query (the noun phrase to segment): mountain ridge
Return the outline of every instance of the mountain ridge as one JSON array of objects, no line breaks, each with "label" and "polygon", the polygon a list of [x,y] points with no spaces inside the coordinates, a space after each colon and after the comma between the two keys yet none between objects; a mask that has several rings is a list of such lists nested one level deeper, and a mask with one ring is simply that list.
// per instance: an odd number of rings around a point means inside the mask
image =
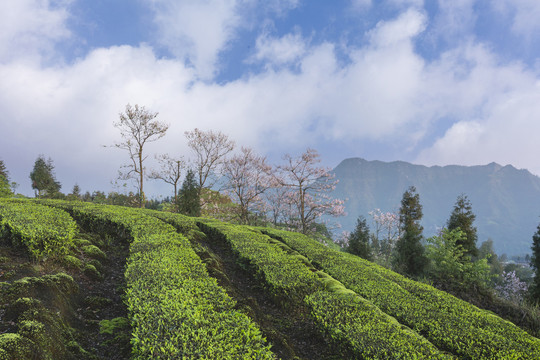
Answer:
[{"label": "mountain ridge", "polygon": [[416,186],[424,214],[422,222],[425,237],[433,236],[439,228],[444,227],[458,196],[463,193],[471,200],[473,212],[476,216],[475,225],[478,229],[478,247],[484,241],[491,237],[496,252],[514,255],[529,253],[533,235],[538,224],[540,212],[540,178],[525,169],[518,169],[511,165],[503,166],[494,162],[484,165],[465,166],[459,165],[432,166],[418,165],[403,161],[386,162],[378,160],[368,160],[361,158],[349,158],[343,160],[332,172],[339,181],[332,195],[337,198],[348,199],[345,204],[347,215],[339,220],[343,230],[352,231],[357,218],[362,215],[369,219],[369,211],[376,209],[398,212],[403,192],[410,186]]}]

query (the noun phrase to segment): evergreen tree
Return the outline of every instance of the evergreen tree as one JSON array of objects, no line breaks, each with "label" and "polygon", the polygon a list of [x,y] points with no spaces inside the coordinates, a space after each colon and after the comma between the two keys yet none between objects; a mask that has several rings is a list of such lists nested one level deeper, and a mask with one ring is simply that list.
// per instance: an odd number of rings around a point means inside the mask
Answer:
[{"label": "evergreen tree", "polygon": [[9,183],[9,174],[3,161],[4,160],[0,160],[0,176],[3,176],[5,180]]},{"label": "evergreen tree", "polygon": [[349,244],[347,249],[347,253],[348,252],[363,258],[367,260],[372,260],[373,256],[372,251],[369,244],[370,234],[369,228],[367,224],[366,220],[362,215],[357,219],[357,223],[354,231],[350,234],[349,239]]},{"label": "evergreen tree", "polygon": [[12,192],[8,181],[4,176],[3,174],[0,174],[0,198],[5,197],[11,197],[13,193]]},{"label": "evergreen tree", "polygon": [[30,179],[32,180],[32,188],[37,190],[36,197],[40,197],[44,196],[51,197],[55,196],[59,192],[61,185],[55,178],[54,171],[54,167],[51,159],[50,158],[46,161],[43,155],[39,155],[35,162],[33,170],[30,175]]},{"label": "evergreen tree", "polygon": [[190,169],[187,173],[179,193],[178,206],[178,211],[183,214],[191,216],[200,216],[201,210],[199,192],[199,187],[197,181],[195,180],[195,176],[194,172]]},{"label": "evergreen tree", "polygon": [[540,223],[537,228],[537,232],[533,235],[532,254],[530,261],[531,267],[535,274],[532,285],[530,287],[530,292],[532,299],[534,303],[540,303]]},{"label": "evergreen tree", "polygon": [[422,232],[423,228],[419,223],[423,215],[419,197],[414,186],[411,186],[403,195],[400,211],[400,223],[402,231],[402,235],[396,244],[396,251],[393,265],[395,270],[405,275],[413,277],[417,277],[422,274],[428,261],[425,255],[425,251],[421,242],[423,238]]},{"label": "evergreen tree", "polygon": [[452,213],[447,223],[447,227],[449,231],[460,229],[466,236],[459,239],[456,245],[461,245],[465,250],[462,259],[465,259],[468,255],[472,258],[478,256],[478,250],[476,245],[477,239],[477,229],[472,225],[476,217],[472,210],[471,202],[466,195],[462,194],[457,199],[457,200]]}]

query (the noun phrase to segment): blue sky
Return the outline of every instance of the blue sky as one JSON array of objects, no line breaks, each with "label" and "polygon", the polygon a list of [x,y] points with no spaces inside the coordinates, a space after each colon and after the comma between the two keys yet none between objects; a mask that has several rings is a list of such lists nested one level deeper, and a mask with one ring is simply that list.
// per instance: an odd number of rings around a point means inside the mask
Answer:
[{"label": "blue sky", "polygon": [[[540,2],[536,0],[458,0],[454,1],[390,0],[377,1],[363,0],[190,0],[21,0],[0,2],[0,155],[21,193],[32,194],[28,176],[39,153],[52,158],[65,193],[78,183],[83,191],[112,190],[117,171],[128,160],[123,152],[106,146],[119,140],[119,131],[112,126],[127,103],[143,105],[160,114],[157,118],[171,125],[166,137],[148,146],[148,153],[190,156],[183,133],[194,128],[223,130],[240,145],[251,147],[277,164],[284,153],[299,154],[309,146],[320,151],[325,166],[333,167],[349,156],[384,161],[403,160],[426,165],[474,165],[495,162],[514,165],[540,175],[540,141],[540,49]],[[149,191],[155,195],[163,191],[160,185],[149,182]]]}]

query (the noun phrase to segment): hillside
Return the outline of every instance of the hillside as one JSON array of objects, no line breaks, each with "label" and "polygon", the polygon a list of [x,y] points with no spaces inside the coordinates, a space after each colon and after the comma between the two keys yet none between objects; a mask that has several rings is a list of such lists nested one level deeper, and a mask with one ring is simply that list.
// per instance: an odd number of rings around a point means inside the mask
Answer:
[{"label": "hillside", "polygon": [[197,358],[220,359],[346,359],[359,358],[402,359],[420,358],[439,359],[489,359],[496,358],[535,359],[540,352],[538,330],[527,329],[530,334],[511,323],[425,284],[418,283],[353,255],[334,251],[304,235],[274,229],[240,226],[202,218],[189,218],[178,214],[77,202],[0,200],[0,358],[11,360],[42,358],[67,359],[149,359]]},{"label": "hillside", "polygon": [[344,230],[351,231],[354,227],[357,216],[362,215],[369,219],[368,213],[377,208],[383,211],[398,211],[403,193],[411,185],[416,186],[423,207],[424,217],[422,222],[425,236],[431,236],[446,223],[458,195],[465,193],[471,201],[479,235],[478,245],[489,238],[493,239],[496,252],[510,255],[530,253],[531,239],[540,220],[540,178],[525,170],[519,170],[509,165],[504,167],[494,163],[482,166],[436,166],[428,167],[400,161],[392,162],[370,161],[359,158],[351,158],[341,162],[333,171],[339,182],[332,196],[349,199],[345,204],[347,216],[339,219]]}]

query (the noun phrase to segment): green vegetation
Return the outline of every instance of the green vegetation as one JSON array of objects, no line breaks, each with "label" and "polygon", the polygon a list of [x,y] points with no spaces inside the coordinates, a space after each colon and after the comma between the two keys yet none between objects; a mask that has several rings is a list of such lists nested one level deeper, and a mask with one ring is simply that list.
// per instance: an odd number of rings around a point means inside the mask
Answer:
[{"label": "green vegetation", "polygon": [[[540,352],[540,341],[511,323],[426,284],[417,282],[354,255],[333,250],[305,235],[281,230],[228,224],[214,219],[192,218],[180,214],[70,201],[48,200],[0,200],[1,240],[9,246],[22,244],[33,258],[37,252],[42,262],[34,263],[36,273],[47,267],[63,266],[74,273],[75,277],[62,273],[22,277],[0,282],[0,359],[26,359],[34,356],[45,359],[70,358],[90,359],[94,356],[81,347],[75,331],[69,324],[76,317],[73,310],[79,288],[76,277],[92,282],[107,281],[107,267],[113,257],[106,244],[117,243],[129,248],[124,275],[126,283],[122,290],[127,312],[107,318],[93,318],[95,331],[105,343],[131,343],[131,356],[136,359],[204,358],[235,359],[240,358],[277,359],[264,335],[272,333],[272,329],[262,325],[247,302],[236,302],[235,292],[218,285],[230,275],[218,263],[218,258],[207,252],[203,261],[200,240],[226,249],[244,274],[252,274],[254,285],[284,314],[302,314],[334,353],[342,358],[391,359],[493,359],[535,359]],[[446,231],[431,239],[427,254],[432,261],[431,273],[442,281],[473,284],[489,271],[487,263],[462,264],[464,248],[456,244],[464,235],[460,230]],[[96,293],[80,295],[78,307],[85,308],[88,315],[112,305],[113,301]],[[2,253],[2,264],[9,258]]]},{"label": "green vegetation", "polygon": [[138,359],[159,358],[165,359],[177,357],[230,358],[242,356],[264,358],[275,358],[255,324],[244,314],[234,309],[235,303],[207,272],[205,266],[192,249],[187,239],[176,231],[174,227],[135,209],[87,204],[72,204],[48,202],[69,209],[73,217],[86,226],[131,241],[129,258],[125,276],[127,281],[126,300],[132,324],[132,342],[134,357]]},{"label": "green vegetation", "polygon": [[64,211],[48,207],[33,203],[14,200],[0,200],[0,237],[10,240],[13,245],[21,245],[25,247],[34,259],[40,260],[46,257],[63,255],[67,253],[72,244],[73,238],[77,233],[77,225],[73,219]]},{"label": "green vegetation", "polygon": [[439,348],[460,357],[478,359],[478,358],[535,359],[540,352],[540,341],[514,325],[488,312],[477,308],[444,292],[425,284],[413,281],[382,267],[352,255],[331,250],[303,235],[276,230],[265,229],[263,231],[279,239],[312,261],[317,267],[326,272],[362,297],[372,302],[387,314],[394,317],[400,322],[422,335]]},{"label": "green vegetation", "polygon": [[[400,358],[407,359],[429,356],[433,358],[452,358],[443,354],[424,338],[415,333],[405,330],[395,321],[372,304],[346,288],[340,283],[323,272],[317,271],[306,257],[299,254],[286,245],[247,227],[227,224],[217,221],[201,220],[199,226],[210,236],[220,238],[229,244],[238,257],[240,262],[252,270],[269,291],[279,301],[290,307],[297,303],[303,303],[311,309],[314,322],[340,347],[344,354],[352,353],[355,358],[376,357],[386,353],[383,358],[393,359]],[[341,307],[345,302],[350,303],[349,307]],[[369,338],[372,342],[364,343]]]},{"label": "green vegetation", "polygon": [[447,224],[448,229],[451,230],[459,229],[463,232],[465,236],[458,239],[456,243],[457,246],[461,246],[465,250],[462,255],[462,262],[469,262],[471,258],[478,256],[478,250],[476,246],[477,238],[477,229],[472,225],[476,217],[472,211],[472,206],[470,200],[463,194],[457,197],[456,203]]}]

